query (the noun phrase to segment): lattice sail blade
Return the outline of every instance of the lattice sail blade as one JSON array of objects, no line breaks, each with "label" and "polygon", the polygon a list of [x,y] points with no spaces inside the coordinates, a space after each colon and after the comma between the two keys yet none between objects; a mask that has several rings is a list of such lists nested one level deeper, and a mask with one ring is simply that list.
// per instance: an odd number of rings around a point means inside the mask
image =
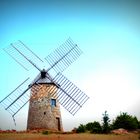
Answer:
[{"label": "lattice sail blade", "polygon": [[[29,85],[28,81],[29,83],[29,78],[28,78],[23,82],[14,90],[7,96],[1,101],[0,100],[0,104],[4,107],[4,109],[8,111],[12,116],[13,117],[19,112],[21,108],[23,108],[28,101],[29,101],[30,97],[30,93],[27,91],[32,87],[27,85]],[[26,87],[24,86],[29,87],[24,90],[22,89],[24,88]],[[37,88],[36,90],[38,90]]]},{"label": "lattice sail blade", "polygon": [[[83,104],[90,98],[77,87],[71,82],[63,75],[60,72],[53,80],[57,86],[59,88],[57,89],[54,87],[53,87],[49,89],[49,93],[53,93],[52,96],[58,99],[59,103],[68,111],[73,115],[77,114],[76,113],[83,105]],[[53,92],[56,90],[58,92]]]},{"label": "lattice sail blade", "polygon": [[72,63],[82,54],[82,52],[77,45],[78,44],[74,44],[74,43],[69,37],[69,40],[68,38],[64,44],[63,44],[52,53],[45,58],[45,59],[50,65],[51,66],[49,70],[48,68],[48,72],[52,67],[56,72],[57,73],[62,72]]},{"label": "lattice sail blade", "polygon": [[10,44],[8,47],[3,49],[7,54],[11,57],[21,66],[26,70],[28,70],[32,68],[32,66],[36,67],[39,71],[40,70],[38,66],[43,63],[43,60],[37,56],[34,52],[29,49],[23,42],[19,41],[18,42]]},{"label": "lattice sail blade", "polygon": [[17,113],[20,109],[21,108],[26,104],[29,99],[29,95],[28,92],[25,91],[28,91],[28,87],[24,92],[23,89],[23,88],[25,85],[26,87],[29,81],[29,78],[28,78],[23,82],[14,90],[7,96],[1,101],[0,102],[0,103],[5,109],[6,110],[13,116]]},{"label": "lattice sail blade", "polygon": [[[30,98],[30,92],[27,91],[33,86],[31,84],[29,87],[29,78],[28,78],[23,82],[14,90],[7,96],[1,101],[0,102],[0,103],[5,109],[6,110],[14,117],[20,110],[22,108],[26,105]],[[39,85],[38,87],[37,85],[35,90],[39,90]],[[26,90],[23,90],[24,89]]]}]

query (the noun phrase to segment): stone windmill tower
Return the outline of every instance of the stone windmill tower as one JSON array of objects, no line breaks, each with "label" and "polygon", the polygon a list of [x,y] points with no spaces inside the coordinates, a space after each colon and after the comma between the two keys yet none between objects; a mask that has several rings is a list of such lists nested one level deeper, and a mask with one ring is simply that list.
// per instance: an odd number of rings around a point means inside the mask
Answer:
[{"label": "stone windmill tower", "polygon": [[3,99],[0,103],[12,116],[15,123],[15,116],[25,105],[29,100],[29,108],[27,125],[27,129],[31,130],[36,129],[44,129],[56,131],[63,131],[62,122],[59,103],[70,113],[73,115],[78,111],[89,98],[85,93],[84,93],[61,73],[73,62],[80,56],[82,52],[74,42],[70,38],[52,53],[45,58],[49,65],[50,68],[40,69],[39,64],[42,63],[44,64],[44,61],[41,59],[23,43],[20,41],[17,43],[12,44],[7,48],[3,50],[9,55],[25,69],[29,70],[30,65],[37,69],[39,72],[38,76],[31,82],[28,78],[24,81],[14,90]]},{"label": "stone windmill tower", "polygon": [[[57,95],[57,90],[52,91],[52,93],[49,92],[49,89],[52,88],[57,89],[54,83],[52,82],[46,77],[43,78],[43,71],[42,73],[41,78],[37,83],[32,86],[31,91],[31,95],[29,105],[28,120],[27,124],[27,128],[28,130],[41,129],[45,129],[55,131],[63,131],[61,115],[59,102],[55,96],[52,96],[52,94],[55,95]],[[39,77],[35,78],[38,79],[38,78]],[[44,72],[45,74],[45,71]]]}]

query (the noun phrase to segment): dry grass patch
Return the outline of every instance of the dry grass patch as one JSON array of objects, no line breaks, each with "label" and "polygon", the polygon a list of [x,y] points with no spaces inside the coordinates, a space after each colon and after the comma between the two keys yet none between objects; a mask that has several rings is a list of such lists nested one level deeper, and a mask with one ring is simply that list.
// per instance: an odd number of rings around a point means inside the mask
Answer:
[{"label": "dry grass patch", "polygon": [[0,140],[33,140],[31,139],[38,140],[140,140],[138,134],[132,134],[118,135],[108,134],[110,135],[96,134],[51,134],[47,135],[39,134],[31,134],[27,133],[21,134],[14,134],[6,133],[8,134],[4,133],[6,134],[0,134]]}]

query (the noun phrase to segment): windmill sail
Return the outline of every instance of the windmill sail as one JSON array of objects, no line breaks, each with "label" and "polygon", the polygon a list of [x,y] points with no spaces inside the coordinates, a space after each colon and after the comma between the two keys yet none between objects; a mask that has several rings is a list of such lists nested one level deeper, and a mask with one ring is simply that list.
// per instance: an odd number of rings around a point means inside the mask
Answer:
[{"label": "windmill sail", "polygon": [[[32,84],[29,85],[29,78],[28,78],[24,81],[15,89],[7,96],[2,100],[1,99],[0,103],[5,109],[6,110],[14,117],[19,111],[20,109],[24,107],[27,102],[29,101],[30,97],[30,93],[27,91],[34,85]],[[36,90],[40,90],[39,89],[36,85]],[[39,80],[38,78],[37,81]],[[25,88],[26,87],[28,88]]]},{"label": "windmill sail", "polygon": [[23,43],[20,41],[19,41],[15,43],[11,43],[10,46],[9,46],[6,48],[4,48],[4,51],[11,57],[26,70],[29,71],[30,68],[31,70],[32,66],[36,67],[40,72],[40,68],[37,66],[43,63],[43,60],[40,58],[32,51]]},{"label": "windmill sail", "polygon": [[[82,53],[82,52],[77,45],[73,43],[73,41],[69,38],[70,39],[66,39],[68,40],[58,48],[52,53],[45,58],[48,63],[49,63],[51,67],[49,67],[54,69],[56,73],[62,72],[76,60]],[[49,68],[48,71],[50,70]]]},{"label": "windmill sail", "polygon": [[58,87],[57,92],[55,92],[53,91],[57,89],[54,87],[50,88],[49,91],[51,93],[55,93],[52,96],[58,99],[59,103],[68,111],[73,115],[77,114],[76,113],[83,105],[89,98],[84,92],[83,92],[75,85],[63,75],[60,72],[53,80],[56,86]]},{"label": "windmill sail", "polygon": [[[7,96],[1,101],[0,102],[1,106],[2,105],[13,117],[19,109],[20,108],[25,104],[28,99],[29,101],[29,98],[28,94],[22,95],[23,91],[23,87],[25,84],[26,86],[29,80],[29,78],[28,78],[24,81],[15,89]],[[17,100],[15,99],[20,98]],[[22,101],[21,99],[22,97]]]}]

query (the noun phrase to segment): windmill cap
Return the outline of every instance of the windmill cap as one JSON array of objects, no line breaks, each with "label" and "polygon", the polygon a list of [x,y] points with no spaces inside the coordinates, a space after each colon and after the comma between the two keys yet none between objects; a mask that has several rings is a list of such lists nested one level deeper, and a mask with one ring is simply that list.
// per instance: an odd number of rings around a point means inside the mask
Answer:
[{"label": "windmill cap", "polygon": [[[51,81],[51,76],[49,75],[45,69],[43,69],[37,76],[33,81],[32,84],[35,84],[33,83],[38,84],[53,84],[52,79]],[[38,79],[39,79],[39,80],[38,81]]]}]

